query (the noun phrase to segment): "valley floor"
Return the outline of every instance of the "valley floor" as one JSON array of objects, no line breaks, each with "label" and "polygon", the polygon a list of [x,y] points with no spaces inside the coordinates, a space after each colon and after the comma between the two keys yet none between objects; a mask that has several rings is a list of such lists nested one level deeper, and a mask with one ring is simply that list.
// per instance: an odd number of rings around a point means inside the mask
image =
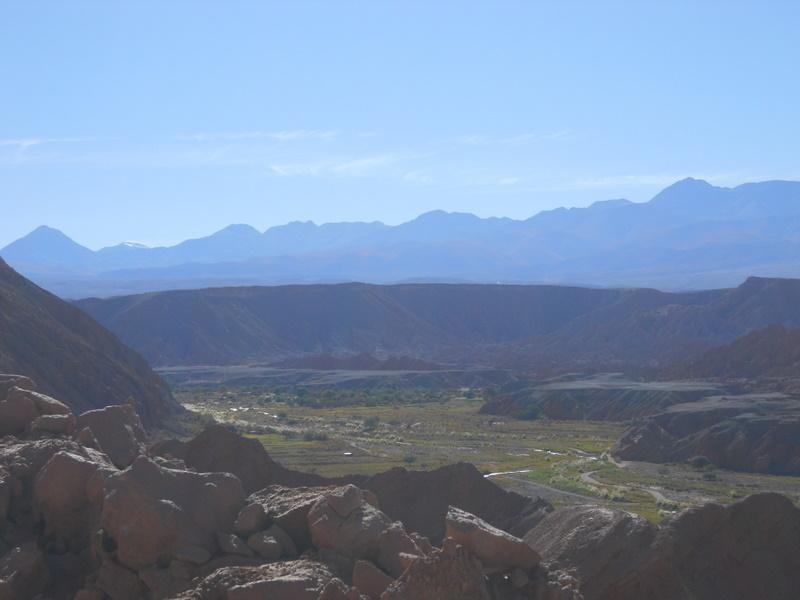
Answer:
[{"label": "valley floor", "polygon": [[776,491],[800,502],[800,477],[780,477],[713,469],[696,470],[685,464],[660,465],[637,462],[616,462],[606,454],[626,428],[621,423],[587,421],[517,420],[478,413],[484,400],[468,390],[433,391],[412,390],[390,393],[336,391],[311,401],[284,389],[257,386],[244,388],[179,388],[175,395],[190,410],[230,424],[262,442],[274,459],[288,467],[327,476],[376,473],[399,465],[411,469],[431,469],[458,461],[471,462],[500,485],[526,495],[541,496],[558,505],[591,503],[622,508],[657,522],[675,510],[708,502],[728,503],[757,491]]}]

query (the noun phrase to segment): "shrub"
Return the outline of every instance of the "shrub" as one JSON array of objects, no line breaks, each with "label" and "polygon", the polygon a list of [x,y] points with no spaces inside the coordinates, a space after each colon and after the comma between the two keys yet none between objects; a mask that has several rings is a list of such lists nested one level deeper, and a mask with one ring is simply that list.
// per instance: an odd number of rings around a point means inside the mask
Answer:
[{"label": "shrub", "polygon": [[520,414],[519,418],[522,420],[532,421],[533,420],[538,420],[541,414],[540,408],[534,404],[530,404],[524,408]]},{"label": "shrub", "polygon": [[713,463],[707,457],[700,455],[690,458],[687,462],[690,466],[697,470],[700,470],[709,468],[713,468]]},{"label": "shrub", "polygon": [[379,417],[375,416],[371,416],[363,421],[363,425],[362,427],[364,431],[372,431],[376,429],[380,421]]}]

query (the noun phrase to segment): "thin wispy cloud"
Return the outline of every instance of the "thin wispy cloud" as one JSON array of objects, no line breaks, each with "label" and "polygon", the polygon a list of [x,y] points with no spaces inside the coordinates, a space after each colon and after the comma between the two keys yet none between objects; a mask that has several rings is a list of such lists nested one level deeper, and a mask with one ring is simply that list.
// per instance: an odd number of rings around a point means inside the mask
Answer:
[{"label": "thin wispy cloud", "polygon": [[81,137],[49,138],[28,137],[26,138],[12,138],[0,139],[0,147],[10,147],[20,149],[26,149],[47,144],[56,144],[79,143],[98,141],[99,138]]},{"label": "thin wispy cloud", "polygon": [[189,134],[179,135],[177,139],[188,141],[204,142],[223,141],[251,141],[266,140],[286,142],[291,141],[333,141],[339,136],[338,130],[320,130],[298,129],[296,130],[274,131],[250,131],[228,132],[201,132]]},{"label": "thin wispy cloud", "polygon": [[430,175],[421,171],[410,171],[403,174],[403,179],[408,182],[419,184],[430,184],[435,182],[434,178]]},{"label": "thin wispy cloud", "polygon": [[458,144],[471,146],[490,145],[521,145],[546,141],[568,140],[574,137],[574,131],[567,129],[563,129],[541,133],[524,133],[508,136],[496,136],[477,134],[470,134],[459,137],[455,140]]},{"label": "thin wispy cloud", "polygon": [[269,168],[272,173],[279,176],[294,177],[306,176],[313,177],[364,177],[372,175],[383,168],[398,162],[399,158],[389,155],[379,155],[362,157],[340,159],[330,159],[305,162],[283,163],[270,164]]}]

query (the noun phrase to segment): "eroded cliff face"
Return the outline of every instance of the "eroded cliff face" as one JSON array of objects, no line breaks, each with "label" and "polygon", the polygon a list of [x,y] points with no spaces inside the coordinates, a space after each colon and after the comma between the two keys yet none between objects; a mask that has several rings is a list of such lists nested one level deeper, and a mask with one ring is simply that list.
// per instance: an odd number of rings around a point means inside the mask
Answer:
[{"label": "eroded cliff face", "polygon": [[181,410],[164,381],[149,367],[142,357],[119,341],[117,337],[80,310],[38,287],[17,273],[0,258],[0,372],[22,374],[35,381],[38,389],[46,394],[55,395],[74,410],[79,412],[111,405],[133,402],[145,426],[154,426]]},{"label": "eroded cliff face", "polygon": [[674,405],[664,412],[647,418],[636,424],[624,434],[613,450],[614,455],[625,460],[637,460],[660,463],[685,461],[699,456],[704,457],[716,466],[735,470],[786,475],[800,475],[800,411],[800,401],[780,394],[764,394],[735,397],[713,397],[697,403]]}]

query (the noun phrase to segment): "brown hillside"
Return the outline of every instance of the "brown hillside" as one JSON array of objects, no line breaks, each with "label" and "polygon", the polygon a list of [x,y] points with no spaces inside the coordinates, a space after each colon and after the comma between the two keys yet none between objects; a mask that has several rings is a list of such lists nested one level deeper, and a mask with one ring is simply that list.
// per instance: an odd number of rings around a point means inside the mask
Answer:
[{"label": "brown hillside", "polygon": [[772,325],[745,335],[724,346],[709,350],[695,360],[675,367],[674,372],[677,376],[711,378],[800,377],[800,329],[790,329],[780,325]]},{"label": "brown hillside", "polygon": [[77,412],[128,402],[132,397],[145,425],[154,425],[167,415],[181,410],[163,380],[153,372],[142,358],[82,311],[38,287],[17,273],[0,259],[0,372],[22,374],[35,380],[41,391],[60,398]]}]

